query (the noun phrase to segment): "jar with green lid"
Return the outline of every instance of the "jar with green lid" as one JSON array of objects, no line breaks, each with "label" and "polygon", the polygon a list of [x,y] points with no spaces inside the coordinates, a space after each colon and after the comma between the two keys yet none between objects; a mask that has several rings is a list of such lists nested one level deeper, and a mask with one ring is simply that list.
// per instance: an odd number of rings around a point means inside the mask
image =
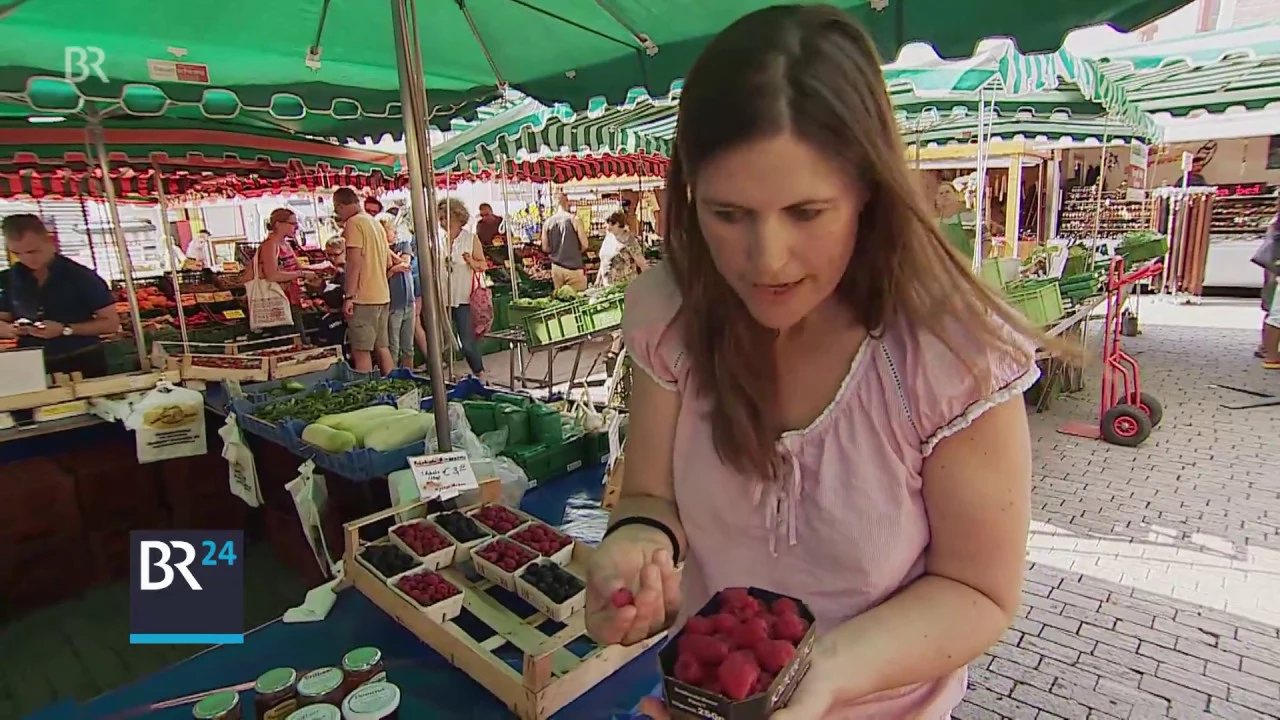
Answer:
[{"label": "jar with green lid", "polygon": [[285,720],[342,720],[342,714],[340,709],[334,705],[325,703],[312,705],[300,708],[289,715]]},{"label": "jar with green lid", "polygon": [[346,692],[349,693],[358,687],[367,683],[381,681],[387,679],[381,651],[375,647],[360,647],[352,650],[342,657],[341,666],[345,677],[344,681]]},{"label": "jar with green lid", "polygon": [[324,704],[339,706],[344,696],[344,674],[338,667],[326,667],[314,670],[302,676],[297,683],[298,708],[304,708],[311,705]]},{"label": "jar with green lid", "polygon": [[283,720],[298,707],[297,693],[298,673],[292,668],[282,667],[266,671],[259,676],[255,684],[254,705],[256,720]]},{"label": "jar with green lid", "polygon": [[372,682],[359,687],[344,700],[342,711],[343,720],[398,720],[398,710],[401,699],[401,691],[397,686],[387,682]]},{"label": "jar with green lid", "polygon": [[206,697],[195,704],[192,715],[196,720],[241,720],[241,712],[239,694],[233,691],[222,691]]}]

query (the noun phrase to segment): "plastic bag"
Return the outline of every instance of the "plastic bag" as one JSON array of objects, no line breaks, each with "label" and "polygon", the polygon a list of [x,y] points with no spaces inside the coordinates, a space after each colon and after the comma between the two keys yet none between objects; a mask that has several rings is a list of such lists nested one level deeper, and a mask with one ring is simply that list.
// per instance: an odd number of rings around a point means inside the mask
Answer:
[{"label": "plastic bag", "polygon": [[497,457],[506,448],[509,436],[509,432],[508,428],[504,427],[496,430],[485,433],[479,437],[480,441],[488,451],[492,457]]},{"label": "plastic bag", "polygon": [[474,273],[471,291],[469,298],[470,311],[472,315],[473,327],[473,333],[476,338],[481,338],[491,330],[494,318],[494,311],[491,291],[485,284],[485,275],[481,273]]},{"label": "plastic bag", "polygon": [[135,405],[125,425],[135,433],[138,463],[146,463],[208,454],[203,397],[201,393],[162,381]]},{"label": "plastic bag", "polygon": [[246,502],[252,508],[262,507],[263,499],[256,471],[255,461],[251,451],[244,440],[233,413],[230,413],[222,427],[218,432],[223,441],[222,457],[227,460],[229,471],[229,482],[231,493]]},{"label": "plastic bag", "polygon": [[256,252],[253,261],[255,265],[255,278],[244,283],[248,305],[250,330],[256,330],[293,324],[292,311],[288,297],[280,284],[262,278],[261,263]]},{"label": "plastic bag", "polygon": [[324,535],[322,523],[323,511],[328,501],[327,488],[323,475],[315,472],[314,462],[308,460],[299,467],[299,475],[285,486],[292,496],[304,534],[320,567],[327,577],[332,577],[337,571],[330,555]]}]

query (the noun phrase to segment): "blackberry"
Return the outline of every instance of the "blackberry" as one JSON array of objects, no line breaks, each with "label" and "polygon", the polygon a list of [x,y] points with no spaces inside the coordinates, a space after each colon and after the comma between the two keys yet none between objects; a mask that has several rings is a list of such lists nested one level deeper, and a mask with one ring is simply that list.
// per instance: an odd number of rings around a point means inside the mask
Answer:
[{"label": "blackberry", "polygon": [[418,561],[397,547],[387,544],[371,545],[361,552],[361,556],[365,561],[385,577],[389,578],[414,568],[420,565]]},{"label": "blackberry", "polygon": [[434,519],[435,523],[443,529],[458,542],[463,544],[486,537],[487,533],[483,531],[473,519],[458,511],[449,511],[437,515]]},{"label": "blackberry", "polygon": [[522,575],[524,581],[535,587],[554,603],[559,604],[566,602],[582,591],[585,586],[584,582],[578,577],[551,561],[543,561],[527,568]]}]

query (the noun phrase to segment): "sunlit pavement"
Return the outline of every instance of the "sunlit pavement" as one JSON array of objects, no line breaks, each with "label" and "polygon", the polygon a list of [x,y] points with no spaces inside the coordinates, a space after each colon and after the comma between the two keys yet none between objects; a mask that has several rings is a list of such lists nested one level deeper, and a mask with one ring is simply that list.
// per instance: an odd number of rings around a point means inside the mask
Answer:
[{"label": "sunlit pavement", "polygon": [[1144,298],[1140,307],[1143,335],[1125,339],[1127,348],[1142,363],[1144,388],[1164,403],[1165,419],[1147,443],[1136,451],[1062,435],[1056,429],[1063,421],[1096,419],[1097,380],[1091,380],[1082,397],[1059,399],[1049,411],[1031,418],[1036,460],[1028,572],[1020,618],[1001,644],[972,666],[970,691],[956,718],[1278,718],[1280,710],[1280,407],[1232,411],[1220,405],[1250,400],[1246,396],[1208,386],[1221,384],[1280,394],[1280,372],[1264,371],[1252,356],[1261,318],[1256,302],[1206,301],[1198,306],[1178,306]]}]

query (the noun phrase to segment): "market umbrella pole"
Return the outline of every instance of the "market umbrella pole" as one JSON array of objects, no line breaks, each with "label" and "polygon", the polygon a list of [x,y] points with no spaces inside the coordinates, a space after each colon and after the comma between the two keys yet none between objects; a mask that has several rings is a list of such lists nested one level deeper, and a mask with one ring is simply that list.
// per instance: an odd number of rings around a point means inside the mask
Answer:
[{"label": "market umbrella pole", "polygon": [[434,206],[435,202],[433,163],[427,130],[426,93],[416,23],[415,0],[390,0],[394,21],[395,45],[400,83],[415,239],[419,260],[419,276],[423,291],[423,319],[428,348],[428,364],[431,376],[436,432],[439,450],[445,452],[451,450],[447,395],[441,358],[441,331],[439,321],[437,260],[436,249],[438,245]]},{"label": "market umbrella pole", "polygon": [[503,225],[500,229],[504,236],[508,258],[513,300],[519,300],[518,279],[514,242],[509,226],[510,220],[509,200],[507,170],[507,158],[499,155],[501,174],[500,178],[503,204]]},{"label": "market umbrella pole", "polygon": [[166,248],[166,256],[173,286],[184,354],[189,353],[189,338],[182,298],[179,274],[175,261],[173,250],[176,244],[170,235],[170,228],[168,218],[168,204],[163,186],[164,182],[164,177],[158,166],[153,166],[156,174],[157,184],[156,188],[161,218],[161,232]]},{"label": "market umbrella pole", "polygon": [[125,287],[130,313],[130,320],[141,369],[145,371],[150,369],[149,359],[145,350],[145,343],[137,298],[134,286],[132,266],[121,222],[114,185],[111,179],[109,163],[99,113],[96,107],[89,107],[87,129],[96,154],[102,175],[102,181],[110,215],[112,230],[125,281]]}]

